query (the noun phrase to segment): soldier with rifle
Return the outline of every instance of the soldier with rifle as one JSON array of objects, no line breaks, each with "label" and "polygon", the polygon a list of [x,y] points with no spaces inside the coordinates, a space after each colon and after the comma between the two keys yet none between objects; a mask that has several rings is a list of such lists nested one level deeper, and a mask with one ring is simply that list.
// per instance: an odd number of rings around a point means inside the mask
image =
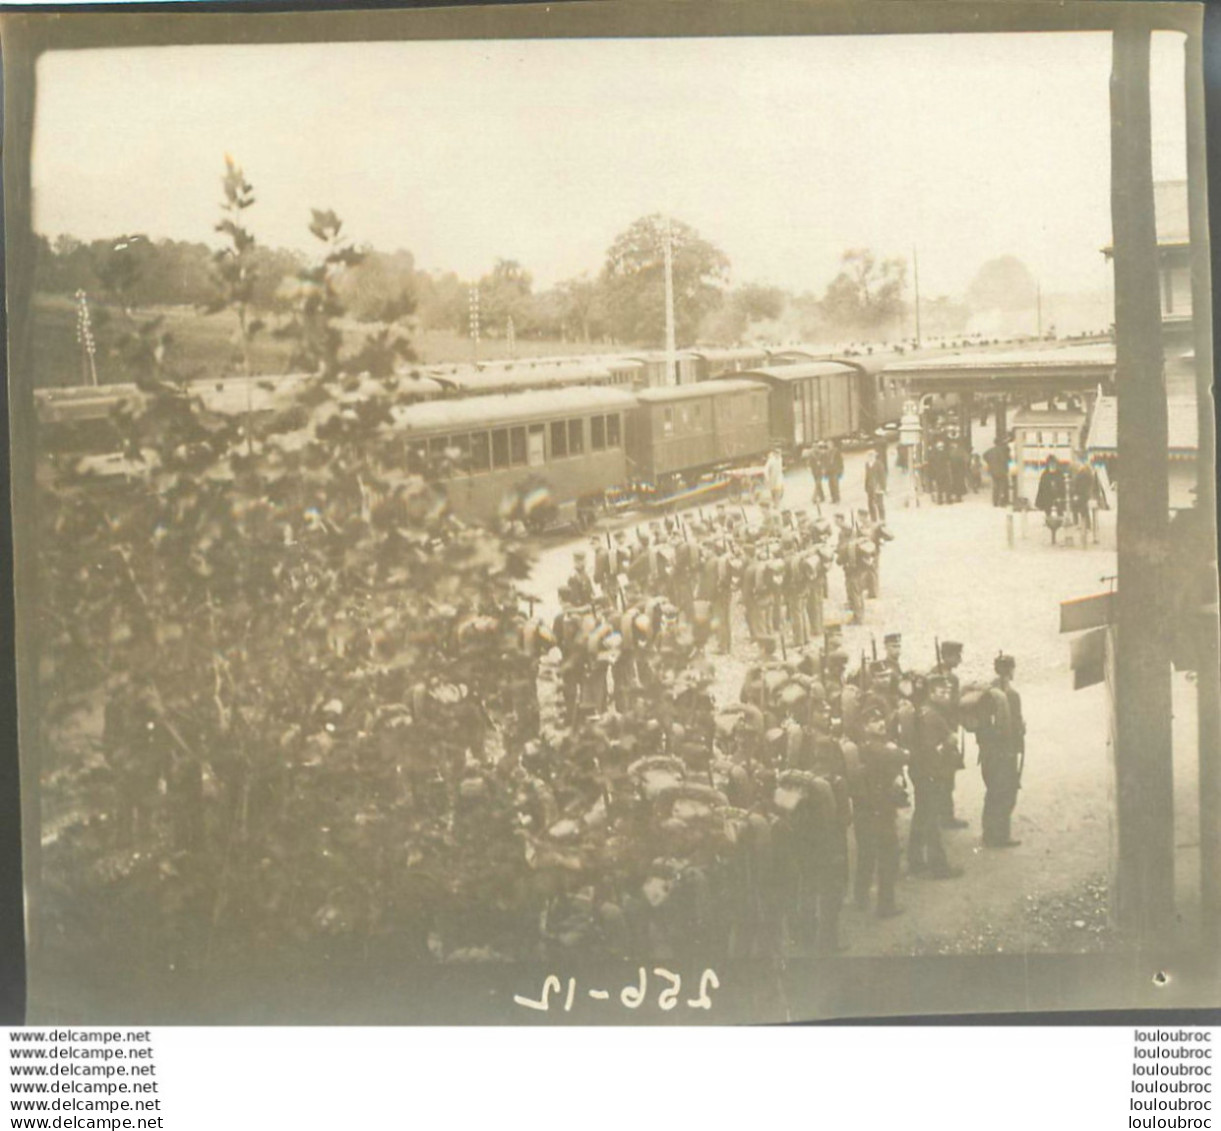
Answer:
[{"label": "soldier with rifle", "polygon": [[986,789],[982,821],[983,844],[989,847],[1015,847],[1021,842],[1012,838],[1010,827],[1011,817],[1020,787],[1025,755],[1025,723],[1022,716],[1021,697],[1012,684],[1016,663],[1015,658],[1001,652],[993,663],[997,678],[992,683],[992,697],[996,701],[988,722],[977,731],[979,747],[979,762]]},{"label": "soldier with rifle", "polygon": [[[936,664],[932,674],[941,676],[946,680],[948,687],[947,719],[952,730],[956,732],[960,728],[958,710],[961,691],[959,678],[956,672],[962,661],[963,649],[962,643],[950,640],[940,643],[935,639]],[[969,823],[955,816],[954,801],[954,774],[965,767],[960,751],[959,760],[949,780],[949,789],[944,793],[941,823],[944,829],[965,829]]]}]

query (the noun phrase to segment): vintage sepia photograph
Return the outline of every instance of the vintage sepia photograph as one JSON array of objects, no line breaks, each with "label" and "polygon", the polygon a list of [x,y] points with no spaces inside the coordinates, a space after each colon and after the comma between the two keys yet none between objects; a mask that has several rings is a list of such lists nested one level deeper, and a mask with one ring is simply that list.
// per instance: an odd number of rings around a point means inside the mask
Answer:
[{"label": "vintage sepia photograph", "polygon": [[858,4],[572,4],[300,14],[5,14],[6,236],[29,1015],[32,1022],[675,1024],[1218,1005],[1221,786],[1210,278],[1200,4],[892,2]]}]

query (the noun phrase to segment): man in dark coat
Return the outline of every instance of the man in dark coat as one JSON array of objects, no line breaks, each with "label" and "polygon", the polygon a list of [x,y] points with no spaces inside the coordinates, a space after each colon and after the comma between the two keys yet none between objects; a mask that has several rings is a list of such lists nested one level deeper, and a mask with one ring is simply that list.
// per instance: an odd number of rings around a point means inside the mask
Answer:
[{"label": "man in dark coat", "polygon": [[1067,500],[1065,479],[1061,465],[1055,456],[1048,456],[1038,484],[1035,502],[1035,506],[1046,515],[1057,513],[1061,515],[1065,513]]},{"label": "man in dark coat", "polygon": [[870,450],[866,458],[864,484],[868,505],[869,520],[876,522],[885,521],[885,496],[887,481],[885,465],[880,462],[876,451]]},{"label": "man in dark coat", "polygon": [[1007,506],[1009,501],[1009,476],[1010,450],[1007,442],[998,442],[988,449],[983,457],[991,482],[993,506]]},{"label": "man in dark coat", "polygon": [[823,478],[825,474],[825,454],[822,443],[813,446],[810,450],[808,456],[808,465],[813,481],[813,503],[820,504],[825,501],[825,496],[823,484]]},{"label": "man in dark coat", "polygon": [[[931,674],[945,678],[948,689],[947,698],[943,713],[952,732],[957,732],[959,726],[958,709],[960,694],[960,680],[956,670],[962,663],[963,643],[947,639],[939,645],[938,662]],[[958,829],[967,827],[966,821],[956,817],[954,809],[954,787],[956,772],[964,767],[960,750],[957,761],[948,775],[948,785],[941,795],[943,805],[941,823],[943,828]]]}]

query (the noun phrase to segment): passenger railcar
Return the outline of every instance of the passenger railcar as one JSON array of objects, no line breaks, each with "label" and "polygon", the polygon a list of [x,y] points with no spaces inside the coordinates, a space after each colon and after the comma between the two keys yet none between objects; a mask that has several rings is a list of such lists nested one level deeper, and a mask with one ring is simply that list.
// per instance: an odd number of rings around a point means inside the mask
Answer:
[{"label": "passenger railcar", "polygon": [[756,348],[711,349],[696,348],[686,352],[694,359],[695,377],[697,381],[711,380],[727,374],[738,373],[768,364],[766,349]]},{"label": "passenger railcar", "polygon": [[627,360],[638,362],[642,366],[641,385],[651,388],[693,384],[697,379],[697,358],[688,352],[678,352],[672,355],[662,351],[630,355]]},{"label": "passenger railcar", "polygon": [[770,445],[768,387],[753,381],[725,379],[692,385],[641,390],[636,396],[637,406],[628,416],[627,447],[629,471],[632,481],[652,489],[662,489],[675,481],[764,453]]},{"label": "passenger railcar", "polygon": [[624,440],[625,418],[637,405],[636,397],[621,389],[576,387],[427,402],[392,410],[395,431],[416,454],[449,466],[442,480],[450,504],[461,516],[486,521],[497,517],[506,496],[542,487],[549,506],[538,514],[539,523],[586,518],[599,506],[607,489],[628,482]]},{"label": "passenger railcar", "polygon": [[586,363],[572,363],[537,365],[527,362],[510,362],[436,375],[432,378],[442,384],[452,396],[476,396],[577,386],[586,387],[600,387],[615,384],[611,369],[605,365]]}]

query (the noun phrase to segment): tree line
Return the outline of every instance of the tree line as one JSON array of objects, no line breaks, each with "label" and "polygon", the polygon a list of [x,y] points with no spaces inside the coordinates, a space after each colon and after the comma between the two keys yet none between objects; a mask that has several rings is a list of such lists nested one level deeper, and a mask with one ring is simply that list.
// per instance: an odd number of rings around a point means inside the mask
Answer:
[{"label": "tree line", "polygon": [[[452,271],[422,271],[409,250],[384,251],[359,245],[360,259],[335,283],[349,319],[365,324],[409,324],[418,331],[470,332],[472,287],[477,288],[481,337],[493,339],[516,337],[660,347],[665,336],[665,219],[657,215],[640,218],[614,240],[599,271],[584,273],[539,290],[528,268],[514,259],[500,258],[479,279],[464,279]],[[730,260],[720,248],[683,222],[669,221],[678,346],[738,344],[759,337],[786,339],[892,338],[903,336],[910,314],[906,263],[859,248],[845,251],[838,274],[822,293],[795,294],[777,287],[748,283],[730,286]],[[85,242],[70,235],[40,236],[37,243],[37,291],[67,297],[84,290],[91,301],[119,308],[166,306],[206,308],[213,297],[212,272],[214,249],[203,243],[128,234]],[[307,260],[301,252],[258,245],[250,257],[255,280],[249,304],[263,315],[281,315],[291,308],[294,283]]]}]

